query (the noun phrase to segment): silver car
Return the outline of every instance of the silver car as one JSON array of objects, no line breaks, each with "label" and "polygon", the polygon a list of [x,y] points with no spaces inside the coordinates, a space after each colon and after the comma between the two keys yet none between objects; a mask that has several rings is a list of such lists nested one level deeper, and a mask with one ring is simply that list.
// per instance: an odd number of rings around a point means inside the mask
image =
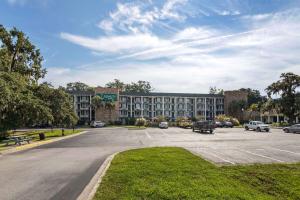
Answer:
[{"label": "silver car", "polygon": [[300,133],[300,124],[296,124],[288,127],[284,127],[283,130],[284,132],[289,133]]},{"label": "silver car", "polygon": [[168,127],[168,122],[160,122],[159,124],[159,128],[163,128],[167,129]]},{"label": "silver car", "polygon": [[94,121],[91,123],[91,127],[96,128],[101,128],[105,126],[105,123],[100,121]]}]

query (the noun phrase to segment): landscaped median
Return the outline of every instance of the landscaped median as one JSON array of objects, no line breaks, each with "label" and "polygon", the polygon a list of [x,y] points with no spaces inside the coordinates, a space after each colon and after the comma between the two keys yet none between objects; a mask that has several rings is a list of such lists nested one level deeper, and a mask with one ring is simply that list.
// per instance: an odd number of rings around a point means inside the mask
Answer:
[{"label": "landscaped median", "polygon": [[[43,131],[39,130],[38,131],[34,130],[31,131],[21,132],[16,133],[16,135],[25,135],[32,138],[32,139],[30,142],[30,144],[24,143],[20,146],[18,145],[14,145],[14,142],[9,142],[9,145],[6,144],[6,142],[1,142],[0,140],[0,152],[4,152],[8,150],[17,150],[26,149],[32,147],[37,146],[42,144],[51,142],[51,140],[56,139],[63,138],[63,137],[72,135],[77,134],[84,131],[83,129],[77,129],[75,130],[67,129],[63,131],[63,135],[61,129],[56,129],[54,130],[47,130]],[[43,140],[39,140],[39,133],[44,133],[45,137],[45,139]]]},{"label": "landscaped median", "polygon": [[148,148],[135,150],[131,150],[117,154],[112,162],[95,195],[93,200],[126,199],[198,199],[283,199],[300,199],[300,163],[296,164],[278,164],[238,166],[224,166],[218,167],[181,148],[165,147],[159,147],[155,148]]}]

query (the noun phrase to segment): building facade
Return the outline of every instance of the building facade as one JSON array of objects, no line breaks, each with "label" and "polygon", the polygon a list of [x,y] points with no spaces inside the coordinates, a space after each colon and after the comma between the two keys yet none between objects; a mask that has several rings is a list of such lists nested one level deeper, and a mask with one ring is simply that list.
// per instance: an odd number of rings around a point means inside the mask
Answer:
[{"label": "building facade", "polygon": [[[214,119],[216,115],[224,114],[224,95],[205,94],[185,93],[158,93],[154,92],[148,93],[136,93],[120,92],[116,89],[112,88],[107,88],[97,87],[94,92],[71,92],[74,104],[74,109],[78,116],[81,123],[88,123],[95,120],[103,121],[107,122],[112,121],[121,121],[125,122],[126,118],[138,118],[142,117],[150,120],[155,117],[159,116],[163,116],[171,120],[176,120],[177,117],[189,117],[189,118],[201,116],[205,119],[210,120]],[[92,105],[92,98],[96,95],[100,96],[104,103],[102,108],[94,108]],[[109,102],[113,104],[113,108],[106,108],[105,102]]]},{"label": "building facade", "polygon": [[124,119],[129,117],[138,118],[142,117],[147,119],[151,119],[158,116],[163,116],[171,120],[174,120],[178,117],[187,117],[191,118],[200,116],[208,120],[214,119],[215,116],[222,114],[224,114],[224,95],[200,94],[178,93],[149,93],[145,94],[139,93],[131,93],[121,92],[119,96],[119,116],[120,120],[124,120]]}]

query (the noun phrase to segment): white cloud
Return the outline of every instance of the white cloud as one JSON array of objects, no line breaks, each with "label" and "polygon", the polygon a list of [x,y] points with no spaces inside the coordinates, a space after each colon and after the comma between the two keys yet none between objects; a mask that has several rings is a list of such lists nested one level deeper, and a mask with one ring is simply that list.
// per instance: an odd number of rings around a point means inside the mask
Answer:
[{"label": "white cloud", "polygon": [[[205,26],[191,26],[179,31],[169,38],[165,38],[146,33],[130,34],[119,36],[103,36],[97,39],[62,33],[62,38],[90,49],[96,54],[100,53],[112,53],[119,62],[109,65],[104,63],[100,70],[97,64],[89,66],[89,70],[82,68],[68,71],[58,74],[50,70],[47,79],[60,84],[76,80],[82,81],[94,85],[103,85],[114,78],[118,78],[127,82],[136,81],[140,79],[152,82],[157,91],[182,92],[206,92],[210,85],[226,89],[236,89],[242,87],[256,88],[262,90],[272,82],[278,79],[280,73],[290,71],[300,74],[300,31],[300,13],[295,10],[290,10],[285,12],[241,17],[241,23],[247,26],[247,30],[242,32],[226,31]],[[164,59],[156,63],[149,61],[151,59]],[[135,16],[139,15],[137,10]]]},{"label": "white cloud", "polygon": [[157,47],[160,46],[166,46],[170,44],[170,42],[149,34],[140,34],[132,35],[116,36],[106,37],[92,38],[81,36],[65,33],[61,33],[61,38],[69,41],[74,43],[96,51],[115,53],[122,53],[124,50],[128,53],[134,51]]},{"label": "white cloud", "polygon": [[161,8],[155,7],[149,8],[149,4],[127,3],[117,3],[117,9],[109,14],[110,17],[99,22],[98,26],[102,29],[107,32],[111,32],[115,30],[121,30],[126,32],[137,33],[144,33],[150,31],[150,27],[157,23],[164,23],[161,21],[171,19],[181,21],[185,19],[184,13],[180,12],[180,8],[188,1],[186,0],[167,0],[165,4]]}]

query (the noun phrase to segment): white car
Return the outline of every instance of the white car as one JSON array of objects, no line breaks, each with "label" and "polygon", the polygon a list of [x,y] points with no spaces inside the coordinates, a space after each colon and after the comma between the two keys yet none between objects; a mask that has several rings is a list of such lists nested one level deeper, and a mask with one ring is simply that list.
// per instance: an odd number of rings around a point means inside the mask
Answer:
[{"label": "white car", "polygon": [[258,132],[264,131],[269,132],[270,128],[269,125],[266,124],[260,121],[250,121],[249,123],[244,125],[246,131],[247,130],[254,130]]},{"label": "white car", "polygon": [[167,129],[168,127],[168,122],[160,122],[159,124],[159,128],[163,128]]},{"label": "white car", "polygon": [[105,123],[100,121],[94,121],[91,123],[91,127],[96,128],[100,128],[105,126]]}]

